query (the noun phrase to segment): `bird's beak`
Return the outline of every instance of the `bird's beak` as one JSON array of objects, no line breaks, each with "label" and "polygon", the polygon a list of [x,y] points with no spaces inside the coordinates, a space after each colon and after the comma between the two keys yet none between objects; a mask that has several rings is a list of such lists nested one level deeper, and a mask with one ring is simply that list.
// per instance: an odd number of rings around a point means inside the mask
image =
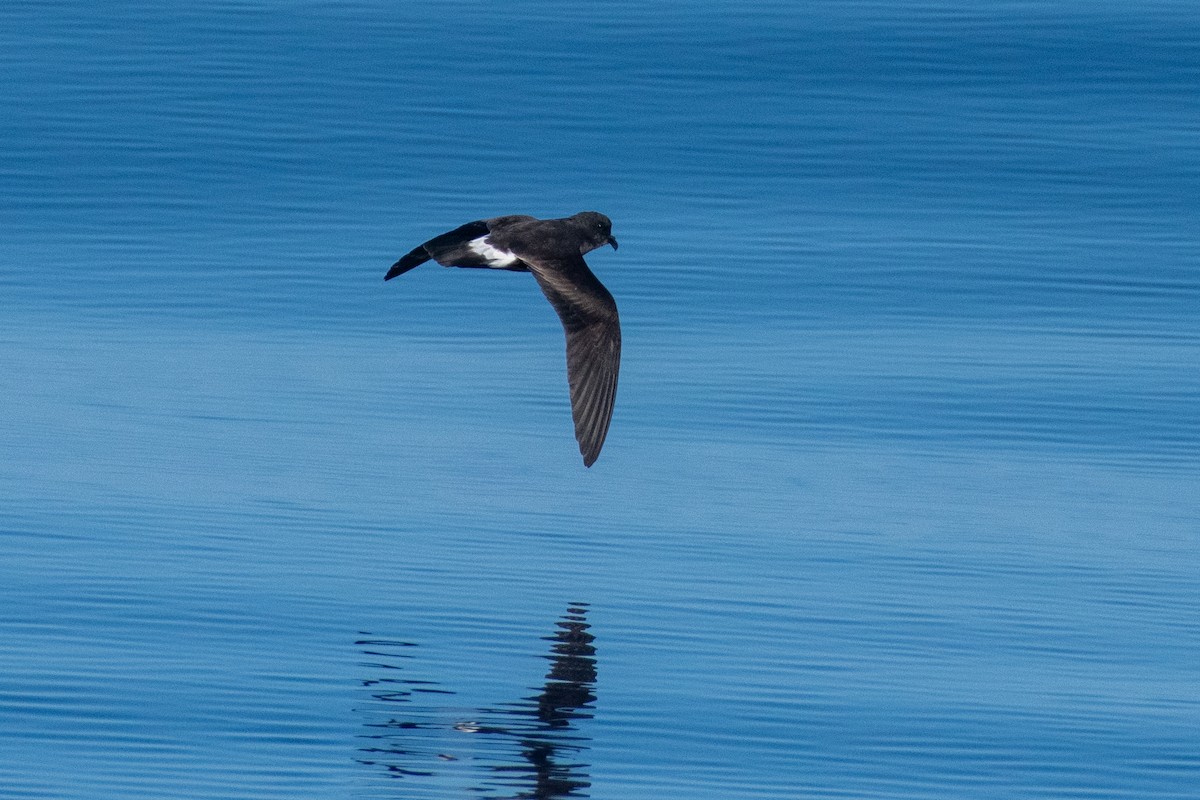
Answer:
[{"label": "bird's beak", "polygon": [[618,249],[618,243],[614,236],[610,235],[607,240],[607,243],[611,245],[615,251]]}]

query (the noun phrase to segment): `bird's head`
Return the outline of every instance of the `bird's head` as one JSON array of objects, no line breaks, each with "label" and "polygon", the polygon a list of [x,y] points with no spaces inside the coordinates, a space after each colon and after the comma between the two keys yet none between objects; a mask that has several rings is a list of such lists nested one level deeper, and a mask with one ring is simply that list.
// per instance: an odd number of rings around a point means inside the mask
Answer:
[{"label": "bird's head", "polygon": [[611,234],[612,223],[608,217],[598,212],[586,211],[575,215],[571,218],[578,226],[585,236],[581,245],[581,254],[585,254],[607,244],[612,246],[615,251],[618,247],[617,241]]}]

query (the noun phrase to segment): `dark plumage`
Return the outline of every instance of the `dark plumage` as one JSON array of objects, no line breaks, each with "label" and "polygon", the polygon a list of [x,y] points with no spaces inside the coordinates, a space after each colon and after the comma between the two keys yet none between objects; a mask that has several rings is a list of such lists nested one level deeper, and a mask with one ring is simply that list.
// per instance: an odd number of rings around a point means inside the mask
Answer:
[{"label": "dark plumage", "polygon": [[530,216],[512,215],[471,222],[419,245],[394,264],[385,276],[387,281],[431,259],[446,267],[488,268],[531,272],[559,316],[566,334],[567,370],[576,436],[585,465],[590,467],[599,455],[611,421],[619,369],[621,338],[618,314],[614,298],[589,269],[582,255],[606,244],[618,246],[611,234],[611,220],[598,212],[582,212],[563,219],[540,220]]}]

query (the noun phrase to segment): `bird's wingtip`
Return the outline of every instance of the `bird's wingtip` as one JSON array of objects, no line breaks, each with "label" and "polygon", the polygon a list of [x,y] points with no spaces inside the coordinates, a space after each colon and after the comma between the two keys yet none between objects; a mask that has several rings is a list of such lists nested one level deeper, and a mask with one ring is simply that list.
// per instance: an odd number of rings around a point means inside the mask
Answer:
[{"label": "bird's wingtip", "polygon": [[420,265],[429,260],[431,256],[424,245],[420,245],[395,262],[386,274],[384,280],[387,281],[412,269]]},{"label": "bird's wingtip", "polygon": [[404,265],[402,259],[391,266],[384,278],[384,281],[388,281],[405,272],[410,268]]}]

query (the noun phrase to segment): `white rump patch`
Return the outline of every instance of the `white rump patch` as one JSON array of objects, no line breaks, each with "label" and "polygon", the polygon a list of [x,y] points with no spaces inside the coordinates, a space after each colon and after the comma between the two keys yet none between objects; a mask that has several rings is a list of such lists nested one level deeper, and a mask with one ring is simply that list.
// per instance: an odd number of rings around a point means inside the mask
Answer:
[{"label": "white rump patch", "polygon": [[486,242],[486,237],[480,237],[470,241],[468,245],[471,250],[483,258],[491,268],[502,268],[512,266],[520,259],[510,252],[495,247]]}]

